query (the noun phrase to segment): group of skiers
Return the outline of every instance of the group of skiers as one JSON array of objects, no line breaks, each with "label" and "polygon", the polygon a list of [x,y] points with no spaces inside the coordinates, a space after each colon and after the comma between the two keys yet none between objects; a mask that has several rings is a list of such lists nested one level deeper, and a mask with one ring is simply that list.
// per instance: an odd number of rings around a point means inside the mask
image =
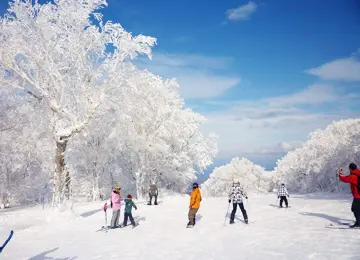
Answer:
[{"label": "group of skiers", "polygon": [[[116,183],[115,188],[112,192],[111,196],[111,200],[110,204],[113,211],[110,228],[114,228],[123,227],[127,226],[128,219],[130,219],[130,221],[133,227],[137,226],[137,222],[136,224],[132,215],[132,208],[136,208],[134,209],[137,210],[137,208],[134,202],[133,202],[131,194],[128,194],[126,199],[125,200],[121,197],[120,193],[121,187],[117,184]],[[154,204],[157,205],[158,190],[156,185],[154,183],[150,185],[149,192],[150,201],[149,201],[148,205],[152,205],[152,199],[154,196],[155,200]],[[125,204],[124,217],[123,224],[119,225],[120,212],[122,200]],[[107,204],[105,204],[104,209],[105,212],[107,209]]]},{"label": "group of skiers", "polygon": [[[344,177],[342,169],[339,172],[339,178],[342,182],[349,183],[354,198],[351,209],[354,214],[356,221],[351,227],[360,227],[360,171],[354,163],[349,164],[350,175]],[[234,223],[235,216],[238,205],[242,213],[245,224],[249,224],[247,212],[244,206],[243,199],[248,199],[247,193],[244,190],[239,181],[238,181],[232,185],[230,189],[228,202],[233,204],[233,208],[230,217],[230,224]],[[196,215],[199,209],[202,198],[198,183],[193,183],[192,190],[190,197],[190,202],[188,216],[189,221],[186,227],[193,227],[196,222]],[[113,210],[113,214],[111,222],[111,228],[115,228],[119,226],[120,206],[123,199],[120,195],[120,186],[116,185],[115,189],[112,193],[111,200],[111,206]],[[132,200],[132,196],[129,194],[125,200],[125,211],[123,225],[121,226],[126,226],[129,218],[132,225],[136,227],[131,211],[133,207],[137,209],[136,205]],[[283,182],[277,192],[278,199],[280,199],[279,206],[282,209],[284,201],[287,208],[289,205],[288,201],[289,194]],[[152,199],[155,199],[154,204],[157,205],[158,189],[154,183],[151,183],[149,190],[149,200],[148,205],[152,205]]]}]

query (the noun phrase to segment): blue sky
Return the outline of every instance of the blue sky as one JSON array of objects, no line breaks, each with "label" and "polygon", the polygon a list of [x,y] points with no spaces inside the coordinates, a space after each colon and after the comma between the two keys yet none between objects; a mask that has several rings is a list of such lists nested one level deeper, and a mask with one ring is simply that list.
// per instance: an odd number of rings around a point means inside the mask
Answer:
[{"label": "blue sky", "polygon": [[[136,34],[149,35],[158,38],[158,44],[154,49],[153,61],[140,58],[138,65],[164,77],[176,77],[180,84],[180,91],[185,100],[187,106],[205,115],[209,119],[203,128],[204,133],[216,132],[219,136],[219,144],[220,152],[216,163],[223,163],[236,156],[244,156],[268,168],[274,167],[275,163],[285,152],[298,146],[307,139],[309,132],[325,126],[335,120],[359,116],[360,76],[360,2],[356,0],[304,0],[298,1],[278,0],[256,1],[233,1],[185,0],[181,1],[107,0],[109,6],[103,10],[105,18],[121,24],[126,30]],[[4,13],[5,3],[0,2],[0,12]]]},{"label": "blue sky", "polygon": [[187,105],[207,116],[208,122],[204,128],[205,132],[215,131],[219,136],[220,152],[216,162],[223,163],[236,156],[245,156],[268,168],[273,167],[277,159],[306,140],[309,133],[318,128],[323,128],[334,120],[359,116],[360,72],[360,2],[355,0],[337,1],[312,0],[294,1],[280,0],[258,1],[187,1],[146,1],[108,0],[110,10],[106,12],[107,17],[118,21],[128,30],[136,34],[140,33],[153,36],[158,39],[158,45],[154,50],[154,57],[152,61],[143,61],[139,65],[165,77],[175,77],[179,80],[181,92]]}]

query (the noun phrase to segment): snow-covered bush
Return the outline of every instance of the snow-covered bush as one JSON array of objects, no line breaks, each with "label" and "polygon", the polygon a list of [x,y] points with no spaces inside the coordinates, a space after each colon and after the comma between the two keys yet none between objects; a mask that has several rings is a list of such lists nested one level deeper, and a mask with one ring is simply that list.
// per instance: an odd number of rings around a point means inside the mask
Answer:
[{"label": "snow-covered bush", "polygon": [[267,191],[270,180],[268,174],[262,166],[256,165],[252,162],[244,158],[241,159],[237,158],[233,158],[229,164],[215,168],[213,172],[210,174],[209,179],[202,184],[201,187],[205,195],[212,196],[224,196],[228,195],[229,190],[233,182],[239,181],[245,190],[258,191]]},{"label": "snow-covered bush", "polygon": [[300,148],[290,152],[277,162],[277,166],[272,174],[274,176],[272,186],[272,188],[276,188],[281,182],[285,182],[290,190],[302,192],[331,191],[348,190],[348,185],[339,184],[338,175],[339,168],[343,168],[346,173],[348,170],[348,166],[352,161],[360,165],[360,119],[348,119],[334,122],[323,130],[317,130],[311,133],[307,142]]}]

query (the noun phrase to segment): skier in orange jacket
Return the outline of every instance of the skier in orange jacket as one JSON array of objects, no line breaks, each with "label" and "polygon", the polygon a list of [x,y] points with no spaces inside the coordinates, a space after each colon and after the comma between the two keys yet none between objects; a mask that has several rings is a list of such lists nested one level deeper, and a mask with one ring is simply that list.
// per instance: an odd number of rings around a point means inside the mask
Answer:
[{"label": "skier in orange jacket", "polygon": [[202,199],[200,190],[199,189],[198,183],[194,183],[193,186],[193,190],[191,194],[190,201],[188,217],[189,218],[189,222],[187,225],[187,227],[193,227],[195,224],[196,214],[198,210],[200,207],[200,203]]}]

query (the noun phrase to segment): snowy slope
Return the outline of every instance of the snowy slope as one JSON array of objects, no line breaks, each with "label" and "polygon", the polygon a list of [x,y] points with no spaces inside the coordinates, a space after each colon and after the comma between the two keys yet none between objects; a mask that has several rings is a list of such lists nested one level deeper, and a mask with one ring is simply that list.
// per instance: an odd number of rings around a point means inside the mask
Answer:
[{"label": "snowy slope", "polygon": [[[224,226],[224,217],[228,206],[227,198],[204,198],[198,217],[197,225],[192,229],[184,228],[187,222],[188,196],[179,195],[161,198],[159,206],[148,206],[141,202],[137,202],[139,209],[132,213],[140,225],[134,229],[130,226],[123,229],[110,230],[108,233],[96,232],[104,223],[104,213],[101,209],[103,203],[97,203],[77,205],[75,214],[68,213],[50,217],[48,210],[43,211],[40,207],[0,211],[0,241],[4,240],[10,230],[14,229],[15,233],[13,238],[0,256],[4,259],[133,259],[141,260],[156,259],[205,259],[265,259],[270,260],[295,259],[337,259],[360,259],[355,254],[360,248],[360,230],[332,229],[326,227],[330,222],[335,223],[341,220],[353,220],[350,210],[351,197],[342,198],[325,194],[309,196],[295,196],[290,198],[291,208],[283,209],[274,206],[277,198],[273,195],[252,195],[249,199],[250,204],[244,204],[248,210],[250,225],[242,223],[241,213],[238,209],[236,223],[230,226],[227,218]],[[43,220],[44,213],[48,215],[47,219]],[[109,210],[108,217],[110,222],[111,210]]]}]

